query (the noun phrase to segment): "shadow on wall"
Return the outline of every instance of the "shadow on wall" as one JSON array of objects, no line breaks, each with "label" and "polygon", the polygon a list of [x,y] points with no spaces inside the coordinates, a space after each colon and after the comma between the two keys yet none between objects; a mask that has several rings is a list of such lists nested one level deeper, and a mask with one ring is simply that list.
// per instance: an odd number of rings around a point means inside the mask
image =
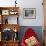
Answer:
[{"label": "shadow on wall", "polygon": [[20,29],[19,33],[19,37],[20,43],[22,39],[26,30],[29,28],[31,28],[35,31],[40,42],[43,43],[43,31],[41,26],[21,26]]}]

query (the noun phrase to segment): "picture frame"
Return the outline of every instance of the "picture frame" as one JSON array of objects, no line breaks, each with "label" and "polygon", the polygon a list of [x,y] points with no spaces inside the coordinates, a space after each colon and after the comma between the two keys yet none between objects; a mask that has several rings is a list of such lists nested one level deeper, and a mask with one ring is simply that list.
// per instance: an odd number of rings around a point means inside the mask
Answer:
[{"label": "picture frame", "polygon": [[36,17],[36,8],[23,8],[23,17],[26,19],[35,19]]},{"label": "picture frame", "polygon": [[9,10],[2,10],[2,15],[9,15]]}]

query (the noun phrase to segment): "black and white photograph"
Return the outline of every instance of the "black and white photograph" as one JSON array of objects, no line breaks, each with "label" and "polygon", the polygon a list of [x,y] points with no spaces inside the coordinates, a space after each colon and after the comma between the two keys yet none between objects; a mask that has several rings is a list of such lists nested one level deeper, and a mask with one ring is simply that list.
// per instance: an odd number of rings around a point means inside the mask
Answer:
[{"label": "black and white photograph", "polygon": [[24,9],[23,13],[24,11],[23,15],[24,13],[24,18],[35,19],[36,17],[36,8],[24,8],[23,11]]}]

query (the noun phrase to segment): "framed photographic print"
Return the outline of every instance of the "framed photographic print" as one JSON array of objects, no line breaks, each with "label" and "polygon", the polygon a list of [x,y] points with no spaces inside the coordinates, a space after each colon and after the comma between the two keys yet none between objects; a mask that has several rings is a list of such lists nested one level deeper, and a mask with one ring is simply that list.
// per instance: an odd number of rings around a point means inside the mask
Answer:
[{"label": "framed photographic print", "polygon": [[35,19],[36,17],[36,8],[25,8],[23,9],[24,17],[23,15],[24,18]]},{"label": "framed photographic print", "polygon": [[9,15],[9,10],[2,10],[2,15]]}]

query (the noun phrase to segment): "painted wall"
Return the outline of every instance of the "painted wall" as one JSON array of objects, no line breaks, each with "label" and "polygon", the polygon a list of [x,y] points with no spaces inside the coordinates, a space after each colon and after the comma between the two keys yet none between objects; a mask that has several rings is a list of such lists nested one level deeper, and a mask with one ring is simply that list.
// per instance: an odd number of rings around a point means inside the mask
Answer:
[{"label": "painted wall", "polygon": [[[22,26],[43,26],[44,22],[43,24],[43,11],[42,0],[17,0],[17,4],[18,2],[17,6],[21,7],[20,8],[19,12],[20,10],[19,14],[20,12],[19,16],[20,14],[19,19],[19,24]],[[23,16],[23,8],[36,8],[36,19],[24,19]],[[6,0],[0,0],[0,6],[4,7],[5,5],[5,7],[9,6],[7,7],[11,6],[15,6],[15,5],[14,1],[16,0],[8,0],[10,1]]]},{"label": "painted wall", "polygon": [[[20,13],[20,19],[19,17],[20,23],[19,21],[20,25],[25,26],[43,26],[43,11],[42,0],[27,0],[23,1],[24,2],[20,5],[23,7],[20,8],[22,13]],[[36,8],[36,19],[24,19],[23,16],[23,8]]]}]

